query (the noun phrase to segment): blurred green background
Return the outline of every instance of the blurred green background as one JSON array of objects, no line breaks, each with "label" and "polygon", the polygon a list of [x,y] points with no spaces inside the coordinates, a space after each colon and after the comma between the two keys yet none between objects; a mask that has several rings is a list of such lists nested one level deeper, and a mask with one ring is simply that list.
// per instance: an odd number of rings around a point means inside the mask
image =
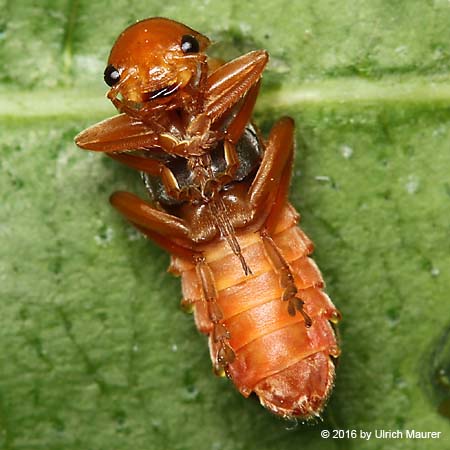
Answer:
[{"label": "blurred green background", "polygon": [[[165,449],[169,450],[338,449],[450,449],[450,235],[450,4],[447,0],[277,1],[175,1],[0,0],[0,449]],[[215,40],[211,53],[228,59],[253,49],[266,48],[271,54],[255,119],[265,132],[280,115],[290,114],[297,122],[297,151],[291,199],[302,214],[302,226],[316,243],[315,257],[328,284],[328,292],[345,317],[340,327],[343,349],[334,392],[321,422],[295,426],[270,415],[255,400],[242,398],[228,381],[213,377],[205,338],[197,333],[191,317],[179,311],[180,282],[165,272],[170,258],[141,237],[112,210],[107,201],[112,190],[141,191],[137,175],[102,156],[81,151],[73,145],[73,136],[89,125],[115,113],[104,97],[103,70],[111,45],[123,28],[136,20],[153,16],[176,18]],[[442,431],[440,440],[378,439],[321,439],[321,429]]]}]

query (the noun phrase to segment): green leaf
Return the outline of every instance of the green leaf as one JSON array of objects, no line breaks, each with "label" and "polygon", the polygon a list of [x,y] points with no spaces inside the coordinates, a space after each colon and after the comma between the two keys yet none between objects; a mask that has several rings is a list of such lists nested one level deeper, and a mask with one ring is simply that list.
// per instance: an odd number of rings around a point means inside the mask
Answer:
[{"label": "green leaf", "polygon": [[[444,449],[450,432],[449,270],[450,266],[450,3],[445,0],[418,1],[342,0],[193,2],[50,0],[40,2],[0,0],[0,201],[0,449],[141,449],[200,450],[413,448]],[[322,422],[295,427],[268,414],[256,401],[243,399],[228,381],[213,377],[205,338],[198,334],[191,318],[179,311],[180,283],[165,272],[170,258],[131,229],[108,205],[108,197],[113,190],[141,190],[136,174],[101,156],[76,149],[72,138],[83,128],[114,113],[104,96],[102,73],[111,44],[126,25],[149,16],[166,16],[186,23],[217,41],[213,52],[228,59],[251,49],[268,48],[272,59],[265,75],[256,120],[266,132],[280,115],[293,115],[297,124],[297,154],[291,199],[302,214],[302,226],[316,243],[315,257],[326,279],[329,294],[345,316],[340,328],[343,350],[334,391]],[[322,439],[320,430],[410,430],[442,432],[439,439]]]}]

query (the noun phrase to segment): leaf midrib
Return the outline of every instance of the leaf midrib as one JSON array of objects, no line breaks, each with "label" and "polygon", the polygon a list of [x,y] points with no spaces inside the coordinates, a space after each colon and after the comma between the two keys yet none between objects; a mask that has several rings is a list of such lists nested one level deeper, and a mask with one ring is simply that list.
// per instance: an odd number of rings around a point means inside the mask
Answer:
[{"label": "leaf midrib", "polygon": [[[353,77],[309,81],[298,85],[285,85],[279,90],[263,90],[258,103],[260,108],[275,107],[289,107],[297,105],[302,108],[332,105],[352,104],[356,106],[370,104],[399,104],[403,107],[421,105],[450,106],[450,76],[429,77],[401,76],[386,76],[378,80],[370,80]],[[14,119],[55,117],[59,118],[70,117],[99,117],[114,113],[114,109],[104,97],[105,91],[93,88],[67,88],[23,90],[8,89],[3,86],[0,90],[0,119]]]}]

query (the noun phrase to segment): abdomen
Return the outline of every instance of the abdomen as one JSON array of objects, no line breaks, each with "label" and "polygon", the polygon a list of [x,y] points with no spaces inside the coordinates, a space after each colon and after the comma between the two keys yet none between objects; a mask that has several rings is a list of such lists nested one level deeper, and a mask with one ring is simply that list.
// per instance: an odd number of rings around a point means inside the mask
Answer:
[{"label": "abdomen", "polygon": [[[259,233],[245,231],[237,234],[243,255],[252,272],[251,276],[245,276],[238,258],[234,255],[225,241],[217,240],[202,248],[206,263],[211,270],[217,294],[216,302],[221,311],[221,320],[229,334],[228,344],[234,352],[234,359],[226,366],[226,372],[245,398],[255,391],[263,405],[274,413],[286,417],[297,417],[308,418],[319,415],[333,387],[335,368],[333,359],[340,355],[335,333],[330,321],[338,322],[339,313],[323,290],[324,284],[319,270],[309,255],[313,249],[313,244],[297,225],[298,217],[291,205],[286,205],[272,238],[294,276],[299,298],[303,300],[305,312],[312,320],[311,326],[307,327],[301,314],[289,315],[286,302],[282,300],[283,289],[280,285],[280,278],[266,253]],[[209,336],[209,345],[213,364],[220,373],[217,357],[220,343],[215,343],[212,336],[213,324],[208,316],[207,305],[201,282],[192,263],[173,257],[171,269],[181,274],[184,299],[194,306],[195,321],[199,330]]]}]

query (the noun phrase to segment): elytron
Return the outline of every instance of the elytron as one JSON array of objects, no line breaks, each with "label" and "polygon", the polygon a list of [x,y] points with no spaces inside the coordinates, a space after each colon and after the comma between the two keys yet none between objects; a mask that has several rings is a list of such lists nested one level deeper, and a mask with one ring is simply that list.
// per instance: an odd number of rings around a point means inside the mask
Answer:
[{"label": "elytron", "polygon": [[205,52],[210,43],[208,38],[180,23],[164,18],[152,18],[135,23],[120,34],[112,49],[104,74],[105,81],[110,87],[107,95],[120,114],[92,126],[76,136],[76,144],[82,148],[101,152],[140,172],[149,195],[146,201],[129,192],[115,192],[111,197],[111,204],[139,230],[171,255],[170,272],[181,277],[184,306],[193,309],[197,329],[208,336],[211,359],[216,373],[226,375],[246,398],[254,391],[266,409],[282,417],[308,419],[319,415],[333,387],[335,375],[335,360],[339,355],[339,348],[332,323],[338,323],[340,314],[323,290],[324,282],[316,264],[309,257],[314,245],[297,225],[299,216],[288,200],[294,152],[294,122],[286,116],[275,123],[266,140],[250,121],[269,54],[263,50],[252,51],[227,63],[208,57]]}]

